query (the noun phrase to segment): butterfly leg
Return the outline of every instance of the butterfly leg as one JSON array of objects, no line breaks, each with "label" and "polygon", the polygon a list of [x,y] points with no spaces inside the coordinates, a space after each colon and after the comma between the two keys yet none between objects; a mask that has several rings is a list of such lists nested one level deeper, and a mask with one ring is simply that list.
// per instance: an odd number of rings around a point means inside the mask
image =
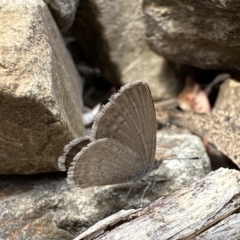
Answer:
[{"label": "butterfly leg", "polygon": [[169,177],[156,177],[155,175],[153,183],[151,187],[151,190],[153,194],[153,190],[154,188],[156,183],[169,181],[173,179],[171,177],[167,178]]},{"label": "butterfly leg", "polygon": [[149,188],[151,184],[151,182],[146,180],[141,179],[142,182],[146,183],[146,186],[144,190],[143,189],[143,193],[141,199],[141,205],[142,207],[143,199],[144,197],[146,192]]},{"label": "butterfly leg", "polygon": [[130,193],[134,185],[134,183],[133,183],[128,192],[126,196],[125,201],[127,200]]},{"label": "butterfly leg", "polygon": [[154,179],[153,183],[151,187],[151,191],[153,194],[153,190],[155,185],[157,181],[157,178],[155,176]]}]

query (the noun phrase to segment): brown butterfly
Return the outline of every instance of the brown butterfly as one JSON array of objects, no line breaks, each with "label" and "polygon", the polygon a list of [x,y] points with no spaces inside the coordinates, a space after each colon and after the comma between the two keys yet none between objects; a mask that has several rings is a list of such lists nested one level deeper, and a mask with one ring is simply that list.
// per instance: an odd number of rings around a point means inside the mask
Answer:
[{"label": "brown butterfly", "polygon": [[83,137],[75,139],[64,147],[64,155],[59,158],[58,165],[61,170],[68,170],[68,181],[71,185],[83,188],[95,186],[109,185],[123,183],[140,179],[153,169],[155,164],[156,134],[157,125],[154,105],[150,90],[147,84],[142,81],[136,81],[122,87],[119,92],[113,95],[109,101],[101,110],[94,122],[90,137]]}]

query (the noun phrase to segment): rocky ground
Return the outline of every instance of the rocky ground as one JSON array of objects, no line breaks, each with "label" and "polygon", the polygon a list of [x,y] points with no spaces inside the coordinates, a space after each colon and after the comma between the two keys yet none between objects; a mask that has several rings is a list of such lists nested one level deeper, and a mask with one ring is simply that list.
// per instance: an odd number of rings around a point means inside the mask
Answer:
[{"label": "rocky ground", "polygon": [[[142,80],[148,84],[155,104],[158,125],[156,159],[163,156],[180,158],[198,156],[198,160],[176,160],[163,161],[159,168],[150,174],[149,179],[158,179],[153,189],[149,190],[142,201],[144,207],[162,197],[167,197],[205,177],[209,173],[221,167],[236,169],[240,168],[239,141],[240,135],[239,131],[240,95],[239,87],[240,71],[239,23],[238,19],[240,4],[237,0],[227,1],[174,1],[154,0],[134,1],[52,0],[1,1],[0,6],[0,172],[0,239],[72,239],[102,219],[123,209],[139,208],[141,204],[141,196],[146,185],[140,181],[136,183],[126,200],[131,183],[80,189],[71,188],[66,181],[67,173],[59,170],[58,159],[63,153],[64,146],[77,137],[89,135],[93,121],[100,110],[100,106],[107,103],[110,96],[118,91],[120,87],[136,80]],[[168,122],[172,125],[166,131],[164,130]]]}]

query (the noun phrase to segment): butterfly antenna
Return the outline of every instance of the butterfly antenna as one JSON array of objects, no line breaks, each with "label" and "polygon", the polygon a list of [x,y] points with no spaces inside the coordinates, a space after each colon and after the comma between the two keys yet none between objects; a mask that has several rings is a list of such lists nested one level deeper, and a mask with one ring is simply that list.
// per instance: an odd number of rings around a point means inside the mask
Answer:
[{"label": "butterfly antenna", "polygon": [[159,169],[158,168],[162,162],[162,161],[169,160],[197,160],[202,159],[200,157],[196,157],[182,158],[172,157],[174,158],[161,159],[161,158],[157,161],[155,161],[155,169]]},{"label": "butterfly antenna", "polygon": [[202,159],[200,157],[196,157],[182,158],[175,158],[177,157],[173,158],[163,159],[160,161],[171,160],[197,160]]}]

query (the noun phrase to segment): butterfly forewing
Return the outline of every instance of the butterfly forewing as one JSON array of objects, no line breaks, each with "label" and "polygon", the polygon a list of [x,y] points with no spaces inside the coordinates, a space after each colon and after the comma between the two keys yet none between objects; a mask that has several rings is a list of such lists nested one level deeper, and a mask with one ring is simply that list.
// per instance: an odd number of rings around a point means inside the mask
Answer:
[{"label": "butterfly forewing", "polygon": [[111,138],[119,142],[133,150],[139,157],[139,161],[143,168],[152,167],[154,159],[156,144],[156,127],[157,127],[155,111],[152,96],[147,84],[141,81],[137,81],[124,86],[118,93],[113,96],[108,104],[106,104],[99,114],[94,123],[92,134],[92,137],[96,139],[106,138]]}]

